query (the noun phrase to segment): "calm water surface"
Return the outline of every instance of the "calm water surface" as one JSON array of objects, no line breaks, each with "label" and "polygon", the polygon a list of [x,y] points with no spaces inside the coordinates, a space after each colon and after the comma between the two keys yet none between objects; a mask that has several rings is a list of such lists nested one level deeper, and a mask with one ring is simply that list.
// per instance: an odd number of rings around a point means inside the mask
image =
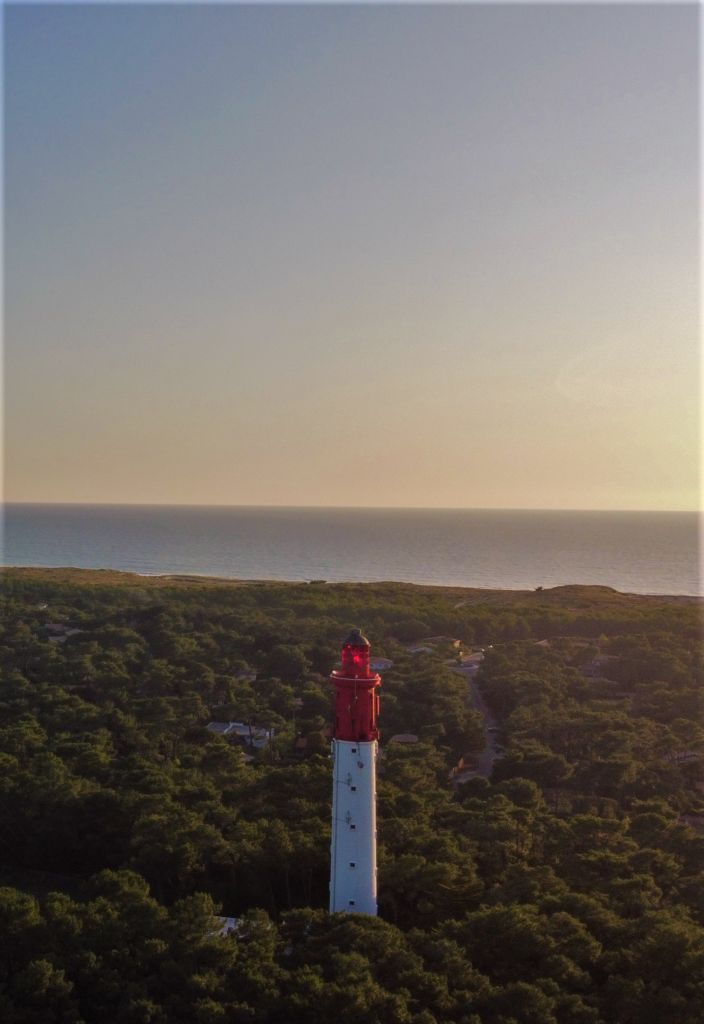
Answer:
[{"label": "calm water surface", "polygon": [[701,593],[698,549],[699,517],[697,513],[497,511],[477,510],[323,509],[293,508],[39,505],[7,505],[4,511],[3,565],[111,568],[147,574],[179,573],[253,579],[378,581],[383,580],[494,588],[529,588],[573,583],[609,585],[623,591],[642,593],[693,594]]}]

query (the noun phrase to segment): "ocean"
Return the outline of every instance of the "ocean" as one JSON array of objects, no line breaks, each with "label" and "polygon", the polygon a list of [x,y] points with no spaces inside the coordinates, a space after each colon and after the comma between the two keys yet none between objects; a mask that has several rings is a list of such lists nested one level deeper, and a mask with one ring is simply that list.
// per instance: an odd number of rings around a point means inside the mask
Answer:
[{"label": "ocean", "polygon": [[606,585],[629,593],[700,595],[699,513],[637,512],[215,507],[6,504],[4,509],[3,565],[108,568],[147,574],[186,574],[262,580],[394,581],[485,588],[529,589],[577,583]]}]

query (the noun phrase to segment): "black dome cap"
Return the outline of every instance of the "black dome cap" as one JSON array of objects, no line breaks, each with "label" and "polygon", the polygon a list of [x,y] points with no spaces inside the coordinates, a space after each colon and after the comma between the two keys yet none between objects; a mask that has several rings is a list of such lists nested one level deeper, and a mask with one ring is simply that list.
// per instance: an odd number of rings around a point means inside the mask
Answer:
[{"label": "black dome cap", "polygon": [[364,636],[359,628],[355,628],[350,633],[345,641],[345,646],[349,645],[357,647],[371,647],[369,640]]}]

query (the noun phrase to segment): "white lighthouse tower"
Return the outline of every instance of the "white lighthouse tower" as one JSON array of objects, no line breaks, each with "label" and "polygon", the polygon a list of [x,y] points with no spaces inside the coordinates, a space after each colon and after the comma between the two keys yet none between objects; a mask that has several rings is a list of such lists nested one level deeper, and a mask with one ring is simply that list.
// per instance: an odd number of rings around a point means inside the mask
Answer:
[{"label": "white lighthouse tower", "polygon": [[343,645],[341,670],[331,673],[330,682],[335,688],[335,724],[332,744],[333,756],[333,787],[330,904],[330,912],[347,912],[377,915],[376,820],[376,765],[378,749],[378,730],[376,724],[379,707],[377,688],[382,684],[379,675],[370,671],[370,643],[358,630],[354,630]]}]

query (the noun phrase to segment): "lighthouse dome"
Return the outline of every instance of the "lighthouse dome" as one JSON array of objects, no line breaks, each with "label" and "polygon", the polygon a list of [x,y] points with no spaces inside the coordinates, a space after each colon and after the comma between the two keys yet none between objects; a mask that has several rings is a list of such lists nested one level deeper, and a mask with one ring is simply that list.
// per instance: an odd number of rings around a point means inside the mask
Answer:
[{"label": "lighthouse dome", "polygon": [[344,646],[367,647],[371,647],[369,640],[364,636],[359,628],[355,628],[350,633],[345,641]]}]

